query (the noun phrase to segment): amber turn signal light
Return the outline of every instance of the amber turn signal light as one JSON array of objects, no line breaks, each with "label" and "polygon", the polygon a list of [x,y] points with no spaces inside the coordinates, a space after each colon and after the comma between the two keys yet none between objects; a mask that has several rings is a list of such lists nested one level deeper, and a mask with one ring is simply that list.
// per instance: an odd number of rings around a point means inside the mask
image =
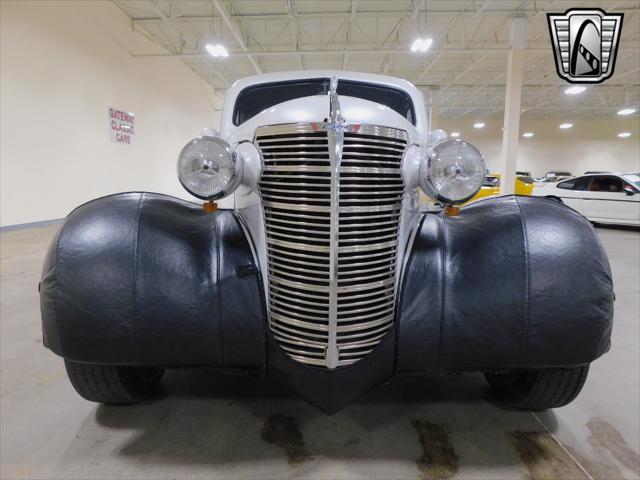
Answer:
[{"label": "amber turn signal light", "polygon": [[460,211],[460,208],[455,206],[447,206],[446,208],[445,206],[444,212],[446,216],[458,216]]},{"label": "amber turn signal light", "polygon": [[212,201],[208,201],[203,204],[203,208],[204,212],[209,213],[213,213],[217,211],[218,211],[218,204]]}]

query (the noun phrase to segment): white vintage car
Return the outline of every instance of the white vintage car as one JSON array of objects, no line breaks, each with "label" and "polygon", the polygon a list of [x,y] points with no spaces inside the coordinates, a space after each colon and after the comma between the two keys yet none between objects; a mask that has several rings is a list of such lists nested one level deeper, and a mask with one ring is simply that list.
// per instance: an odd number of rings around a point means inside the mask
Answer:
[{"label": "white vintage car", "polygon": [[533,195],[537,196],[558,198],[593,222],[607,224],[614,224],[634,226],[640,226],[640,173],[629,173],[625,174],[611,173],[600,173],[598,174],[589,174],[535,187]]},{"label": "white vintage car", "polygon": [[[405,80],[356,72],[308,71],[259,75],[237,81],[227,93],[219,132],[211,131],[187,143],[178,156],[178,180],[199,201],[191,202],[151,192],[126,192],[99,198],[75,209],[65,221],[45,260],[40,290],[45,346],[64,358],[71,383],[84,398],[110,404],[132,403],[148,396],[166,368],[202,367],[259,372],[288,387],[327,413],[336,412],[367,391],[398,375],[430,375],[434,373],[483,372],[497,397],[512,407],[526,410],[559,407],[573,400],[583,386],[591,362],[609,350],[613,295],[607,260],[592,226],[575,211],[552,200],[522,196],[491,198],[457,209],[479,191],[486,174],[485,163],[478,149],[463,140],[448,140],[443,132],[429,134],[428,114],[420,90]],[[447,208],[435,214],[419,212],[418,190]],[[233,209],[218,208],[213,201],[232,197]]]}]

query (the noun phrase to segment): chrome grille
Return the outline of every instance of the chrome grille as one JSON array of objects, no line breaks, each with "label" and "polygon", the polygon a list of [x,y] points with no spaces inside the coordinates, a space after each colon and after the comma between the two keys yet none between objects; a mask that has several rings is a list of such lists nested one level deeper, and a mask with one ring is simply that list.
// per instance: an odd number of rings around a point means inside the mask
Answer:
[{"label": "chrome grille", "polygon": [[397,244],[404,187],[401,172],[401,163],[406,144],[406,131],[370,126],[349,126],[339,134],[339,161],[330,151],[336,147],[334,133],[326,130],[326,124],[290,124],[258,128],[255,141],[263,157],[263,169],[259,184],[264,213],[267,247],[270,328],[280,345],[292,358],[303,363],[332,368],[351,364],[368,354],[392,326],[394,316]]}]

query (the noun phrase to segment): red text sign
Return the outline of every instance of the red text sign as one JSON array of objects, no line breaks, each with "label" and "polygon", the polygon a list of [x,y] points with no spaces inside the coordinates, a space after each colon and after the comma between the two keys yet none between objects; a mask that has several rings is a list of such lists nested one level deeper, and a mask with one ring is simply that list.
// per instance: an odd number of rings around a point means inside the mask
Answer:
[{"label": "red text sign", "polygon": [[133,113],[120,110],[110,106],[108,110],[109,132],[111,141],[115,143],[128,144],[132,144],[133,142],[135,131],[135,116]]}]

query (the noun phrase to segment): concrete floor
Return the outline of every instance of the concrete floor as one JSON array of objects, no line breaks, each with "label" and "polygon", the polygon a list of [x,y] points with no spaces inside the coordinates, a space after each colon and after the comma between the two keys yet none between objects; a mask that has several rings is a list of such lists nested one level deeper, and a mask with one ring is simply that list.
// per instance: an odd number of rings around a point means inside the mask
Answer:
[{"label": "concrete floor", "polygon": [[638,478],[640,439],[640,350],[640,232],[598,228],[612,264],[617,297],[612,351],[594,364],[582,395],[567,407],[539,414],[505,411],[488,402],[485,383],[479,374],[450,378],[397,380],[363,398],[330,418],[265,379],[221,376],[211,371],[171,371],[163,378],[161,398],[131,407],[106,407],[83,401],[68,383],[61,360],[42,347],[37,286],[43,255],[56,226],[0,233],[2,250],[1,293],[1,444],[1,478],[164,479],[182,478],[265,479],[299,478],[490,479],[593,479]]}]

